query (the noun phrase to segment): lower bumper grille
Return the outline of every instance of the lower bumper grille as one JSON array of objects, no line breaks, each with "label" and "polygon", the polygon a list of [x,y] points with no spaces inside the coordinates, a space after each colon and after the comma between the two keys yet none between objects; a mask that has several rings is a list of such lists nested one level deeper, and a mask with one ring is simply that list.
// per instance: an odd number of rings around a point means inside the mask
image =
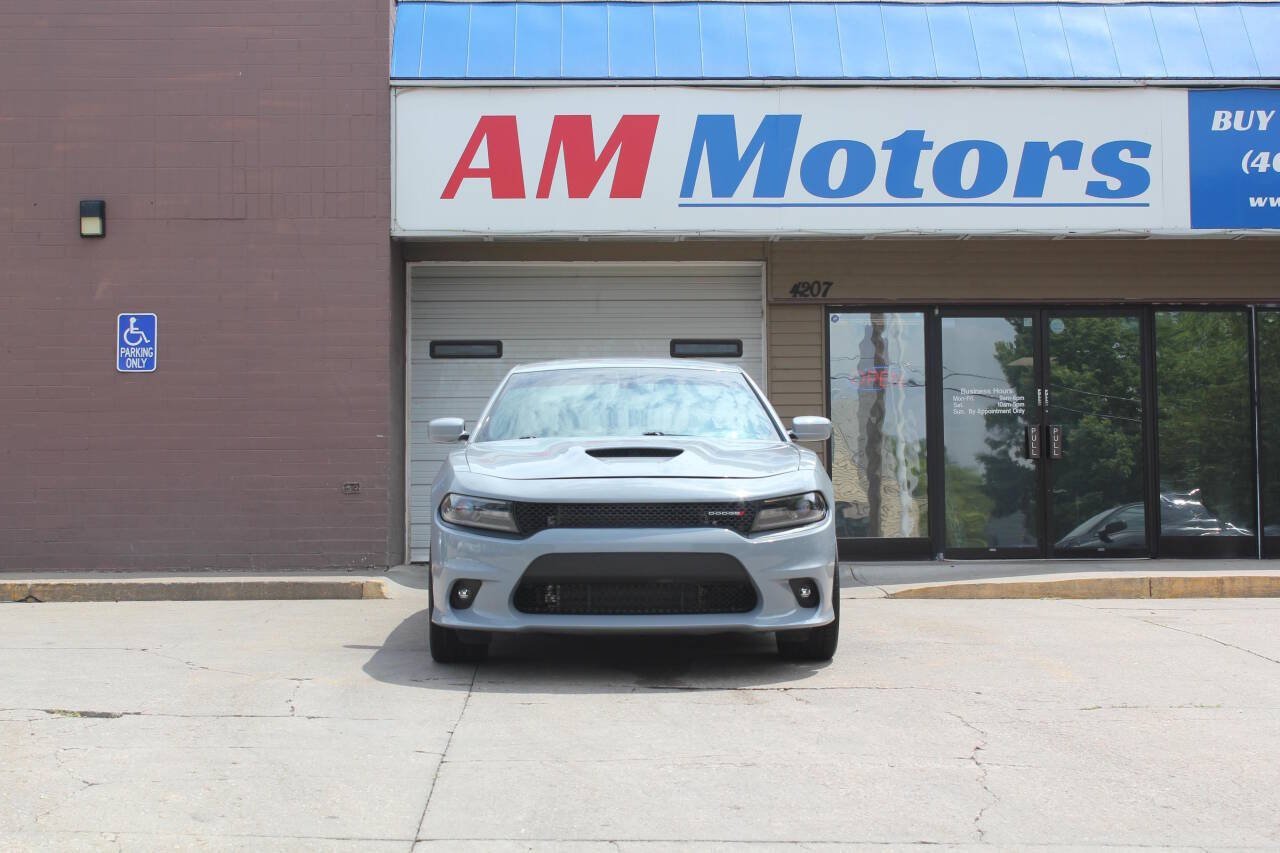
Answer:
[{"label": "lower bumper grille", "polygon": [[526,581],[519,585],[515,594],[515,606],[520,612],[534,614],[590,615],[643,615],[745,613],[756,608],[756,595],[754,589],[748,582],[721,582],[705,583],[670,581],[640,582],[579,582],[551,583]]},{"label": "lower bumper grille", "polygon": [[531,614],[594,615],[641,615],[747,613],[757,606],[757,593],[740,561],[726,554],[676,553],[565,553],[542,555],[529,565],[515,591],[514,604],[518,611]]}]

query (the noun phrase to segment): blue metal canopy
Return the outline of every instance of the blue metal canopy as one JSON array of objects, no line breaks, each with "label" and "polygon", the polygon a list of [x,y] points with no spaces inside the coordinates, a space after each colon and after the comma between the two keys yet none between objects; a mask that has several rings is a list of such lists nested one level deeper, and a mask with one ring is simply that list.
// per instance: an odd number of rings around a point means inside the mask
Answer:
[{"label": "blue metal canopy", "polygon": [[721,2],[399,2],[392,53],[391,78],[398,81],[525,80],[1241,80],[1280,79],[1280,3],[1117,4],[1025,3]]}]

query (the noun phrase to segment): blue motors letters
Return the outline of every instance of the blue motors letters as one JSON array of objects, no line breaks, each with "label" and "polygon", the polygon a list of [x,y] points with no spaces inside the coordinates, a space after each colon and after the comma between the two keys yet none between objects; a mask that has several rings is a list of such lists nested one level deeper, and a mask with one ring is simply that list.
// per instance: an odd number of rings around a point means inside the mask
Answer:
[{"label": "blue motors letters", "polygon": [[[884,193],[894,199],[921,199],[926,195],[966,200],[991,197],[1009,184],[1012,173],[1014,199],[1042,199],[1050,169],[1082,173],[1081,198],[1052,200],[1048,203],[1134,199],[1150,188],[1151,175],[1142,161],[1151,157],[1152,145],[1144,140],[1120,139],[1100,143],[1090,153],[1087,172],[1082,169],[1086,144],[1079,140],[1027,140],[1018,151],[1010,152],[995,141],[975,138],[952,141],[939,147],[926,174],[922,175],[921,156],[939,144],[922,129],[908,129],[878,144],[889,156],[882,180]],[[790,114],[765,115],[744,148],[740,147],[734,114],[701,114],[696,119],[680,192],[681,199],[692,199],[704,162],[713,199],[735,199],[752,165],[758,163],[751,199],[779,199],[787,197],[793,162],[797,153],[802,115]],[[800,182],[806,193],[818,199],[848,199],[868,190],[877,179],[878,167],[875,153],[867,142],[851,139],[820,140],[801,155]],[[840,153],[843,167],[835,166]],[[931,187],[921,184],[931,178]]]}]

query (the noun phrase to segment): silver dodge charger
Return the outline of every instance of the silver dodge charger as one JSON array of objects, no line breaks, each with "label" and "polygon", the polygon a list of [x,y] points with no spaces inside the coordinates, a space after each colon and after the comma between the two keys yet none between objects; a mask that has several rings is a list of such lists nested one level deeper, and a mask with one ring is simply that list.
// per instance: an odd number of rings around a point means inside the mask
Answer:
[{"label": "silver dodge charger", "polygon": [[440,663],[482,660],[493,632],[775,632],[779,654],[793,659],[828,660],[838,646],[839,606],[832,485],[817,455],[796,442],[827,440],[832,427],[825,417],[796,417],[788,431],[750,377],[737,367],[682,359],[603,359],[547,362],[516,367],[504,378],[470,433],[460,418],[437,418],[428,425],[432,441],[456,444],[433,483],[434,526],[431,545],[430,650]]}]

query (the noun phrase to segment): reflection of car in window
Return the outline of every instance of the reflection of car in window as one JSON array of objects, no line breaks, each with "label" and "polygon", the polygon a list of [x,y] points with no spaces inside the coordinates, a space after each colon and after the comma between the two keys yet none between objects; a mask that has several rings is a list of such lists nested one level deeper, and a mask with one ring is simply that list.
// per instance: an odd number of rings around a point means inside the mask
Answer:
[{"label": "reflection of car in window", "polygon": [[1252,531],[1221,519],[1203,503],[1199,488],[1184,492],[1165,492],[1160,495],[1161,515],[1161,536],[1253,536]]},{"label": "reflection of car in window", "polygon": [[[1076,549],[1109,550],[1130,548],[1139,549],[1145,546],[1145,510],[1141,502],[1125,504],[1104,510],[1089,518],[1055,543],[1057,549]],[[1251,536],[1252,532],[1216,517],[1201,501],[1197,489],[1190,492],[1165,492],[1160,495],[1160,513],[1161,535],[1166,537],[1213,536]]]},{"label": "reflection of car in window", "polygon": [[1105,549],[1145,548],[1145,511],[1142,503],[1131,503],[1100,512],[1079,525],[1056,543],[1055,547],[1061,549],[1079,548],[1100,550]]}]

